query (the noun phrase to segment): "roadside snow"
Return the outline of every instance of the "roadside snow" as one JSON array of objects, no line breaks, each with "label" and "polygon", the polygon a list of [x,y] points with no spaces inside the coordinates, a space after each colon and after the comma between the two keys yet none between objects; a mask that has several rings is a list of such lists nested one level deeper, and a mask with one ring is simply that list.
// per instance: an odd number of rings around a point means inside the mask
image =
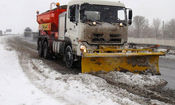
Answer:
[{"label": "roadside snow", "polygon": [[[36,66],[39,73],[38,74],[36,73],[36,69],[34,70],[30,69],[35,75],[40,75],[38,80],[35,80],[34,83],[40,87],[46,92],[51,94],[58,98],[58,99],[61,98],[75,105],[141,105],[146,105],[147,102],[145,98],[135,95],[123,89],[116,86],[113,86],[107,83],[107,81],[99,77],[88,74],[80,74],[76,75],[70,74],[63,75],[53,70],[52,70],[40,60],[37,60],[33,59],[28,65],[28,67],[34,68],[32,64]],[[165,105],[167,104],[159,101],[150,100],[150,103],[153,104]],[[131,78],[127,78],[126,77],[126,82],[127,80]],[[40,73],[41,74],[43,75],[41,77]],[[130,85],[131,84],[127,85],[130,86]]]},{"label": "roadside snow", "polygon": [[168,55],[164,56],[161,56],[161,58],[166,59],[175,60],[175,55],[166,54]]},{"label": "roadside snow", "polygon": [[142,75],[131,73],[129,72],[125,73],[115,71],[105,74],[99,74],[101,78],[102,77],[103,77],[114,82],[125,84],[129,86],[137,86],[141,88],[144,87],[153,87],[151,88],[158,87],[164,85],[168,84],[167,83],[164,79],[162,79],[158,76],[146,75]]},{"label": "roadside snow", "polygon": [[[55,71],[46,65],[42,60],[34,59],[29,57],[25,54],[19,52],[19,60],[14,51],[6,51],[1,44],[0,47],[0,59],[4,61],[0,63],[0,105],[59,105],[145,105],[149,104],[166,105],[166,103],[155,100],[150,99],[137,95],[133,94],[133,93],[121,88],[120,86],[116,86],[109,84],[106,80],[96,76],[89,74],[76,74],[78,75],[68,74],[64,75],[60,73],[55,70]],[[113,72],[112,74],[108,74],[105,76],[112,77],[117,82],[117,78],[132,87],[132,82],[136,82],[139,78],[140,82],[134,83],[134,86],[138,86],[141,82],[144,87],[148,82],[148,85],[154,85],[154,82],[151,82],[151,80],[155,80],[155,82],[160,82],[159,80],[153,77],[149,77],[145,79],[137,75],[131,74],[126,74],[118,72]],[[33,86],[26,77],[28,76],[30,80],[37,88]],[[39,88],[44,92],[43,94],[40,90],[36,89]],[[21,68],[18,63],[20,61]],[[116,74],[119,77],[115,78]],[[9,50],[12,48],[6,48]],[[23,71],[25,72],[24,75]],[[53,100],[56,99],[57,101]],[[1,43],[2,39],[0,42]]]},{"label": "roadside snow", "polygon": [[[35,81],[35,83],[41,87],[43,87],[43,90],[49,90],[55,97],[62,98],[75,105],[122,105],[120,104],[129,105],[140,105],[139,103],[132,101],[128,98],[130,94],[126,93],[128,92],[122,89],[118,89],[118,91],[115,91],[114,88],[110,87],[104,79],[88,74],[71,75],[63,75],[54,71],[55,70],[51,70],[46,66],[44,65],[42,61],[36,60],[32,60],[32,62],[39,68],[37,68],[39,72],[47,78],[43,78],[41,75],[38,81]],[[124,96],[124,94],[128,94],[128,97]],[[112,94],[112,92],[117,92],[114,94]],[[31,67],[33,66],[29,64],[30,68]],[[121,94],[121,96],[119,95],[117,94]],[[136,95],[132,95],[130,96],[134,96]]]},{"label": "roadside snow", "polygon": [[15,51],[7,51],[8,48],[5,48],[2,40],[5,40],[4,37],[0,37],[0,105],[64,105],[64,102],[60,102],[60,103],[56,101],[49,96],[47,96],[44,94],[30,83],[30,82],[26,76],[23,72],[18,62],[18,58]]}]

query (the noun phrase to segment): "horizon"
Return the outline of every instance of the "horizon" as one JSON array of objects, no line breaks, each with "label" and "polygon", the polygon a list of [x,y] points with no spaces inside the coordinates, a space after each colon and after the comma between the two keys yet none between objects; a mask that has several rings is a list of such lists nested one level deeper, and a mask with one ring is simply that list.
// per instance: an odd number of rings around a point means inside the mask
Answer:
[{"label": "horizon", "polygon": [[[7,29],[12,29],[13,33],[23,33],[23,32],[26,27],[30,27],[33,31],[37,31],[38,29],[38,25],[36,21],[36,11],[38,10],[41,12],[39,13],[46,11],[50,8],[50,3],[55,2],[57,2],[57,0],[44,0],[46,1],[40,0],[36,0],[38,1],[33,0],[27,1],[29,0],[12,0],[14,1],[8,0],[1,0],[0,3],[0,14],[1,12],[0,23],[1,23],[0,30],[4,31]],[[135,17],[137,15],[146,17],[149,21],[150,24],[154,18],[158,18],[166,22],[172,19],[175,19],[175,14],[172,13],[175,8],[174,6],[175,2],[175,1],[171,0],[163,1],[153,0],[155,1],[147,0],[131,0],[133,1],[127,0],[120,0],[121,2],[125,4],[127,8],[131,8],[133,11]],[[69,0],[65,0],[63,1],[59,1],[61,5],[67,4]],[[164,8],[167,7],[169,8]]]}]

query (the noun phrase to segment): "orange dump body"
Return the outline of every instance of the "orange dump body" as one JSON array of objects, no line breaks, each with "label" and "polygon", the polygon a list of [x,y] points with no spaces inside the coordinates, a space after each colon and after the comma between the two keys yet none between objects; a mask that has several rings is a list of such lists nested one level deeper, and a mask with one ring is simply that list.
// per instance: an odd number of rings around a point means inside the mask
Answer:
[{"label": "orange dump body", "polygon": [[58,32],[59,20],[58,22],[59,18],[59,15],[67,10],[68,9],[64,9],[56,8],[55,9],[47,11],[41,14],[37,15],[37,21],[39,25],[48,24],[50,24],[49,29],[50,30],[44,30],[47,31],[48,34],[52,32]]}]

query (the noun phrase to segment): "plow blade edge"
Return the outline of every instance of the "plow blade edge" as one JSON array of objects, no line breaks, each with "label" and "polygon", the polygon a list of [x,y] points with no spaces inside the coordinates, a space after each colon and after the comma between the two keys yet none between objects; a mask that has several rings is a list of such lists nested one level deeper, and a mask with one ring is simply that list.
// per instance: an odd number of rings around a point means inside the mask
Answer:
[{"label": "plow blade edge", "polygon": [[102,54],[98,56],[97,54],[93,55],[92,53],[91,55],[87,55],[83,57],[82,58],[82,73],[89,73],[102,72],[119,71],[127,72],[127,71],[135,73],[145,73],[160,74],[159,69],[159,54],[158,54],[150,55],[152,54],[144,55],[145,54],[139,55],[129,55],[125,54],[121,56],[122,55],[117,56],[119,55],[107,56],[108,55],[103,56]]}]

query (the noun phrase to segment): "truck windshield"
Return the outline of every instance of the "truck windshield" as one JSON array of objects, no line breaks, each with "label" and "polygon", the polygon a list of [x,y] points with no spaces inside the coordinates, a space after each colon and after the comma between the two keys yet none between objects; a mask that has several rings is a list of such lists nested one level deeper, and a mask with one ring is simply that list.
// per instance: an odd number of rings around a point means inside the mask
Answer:
[{"label": "truck windshield", "polygon": [[99,5],[83,4],[82,3],[80,12],[81,16],[80,14],[81,18],[80,16],[82,22],[93,21],[104,22],[113,23],[126,22],[126,9],[123,7],[111,6]]}]

